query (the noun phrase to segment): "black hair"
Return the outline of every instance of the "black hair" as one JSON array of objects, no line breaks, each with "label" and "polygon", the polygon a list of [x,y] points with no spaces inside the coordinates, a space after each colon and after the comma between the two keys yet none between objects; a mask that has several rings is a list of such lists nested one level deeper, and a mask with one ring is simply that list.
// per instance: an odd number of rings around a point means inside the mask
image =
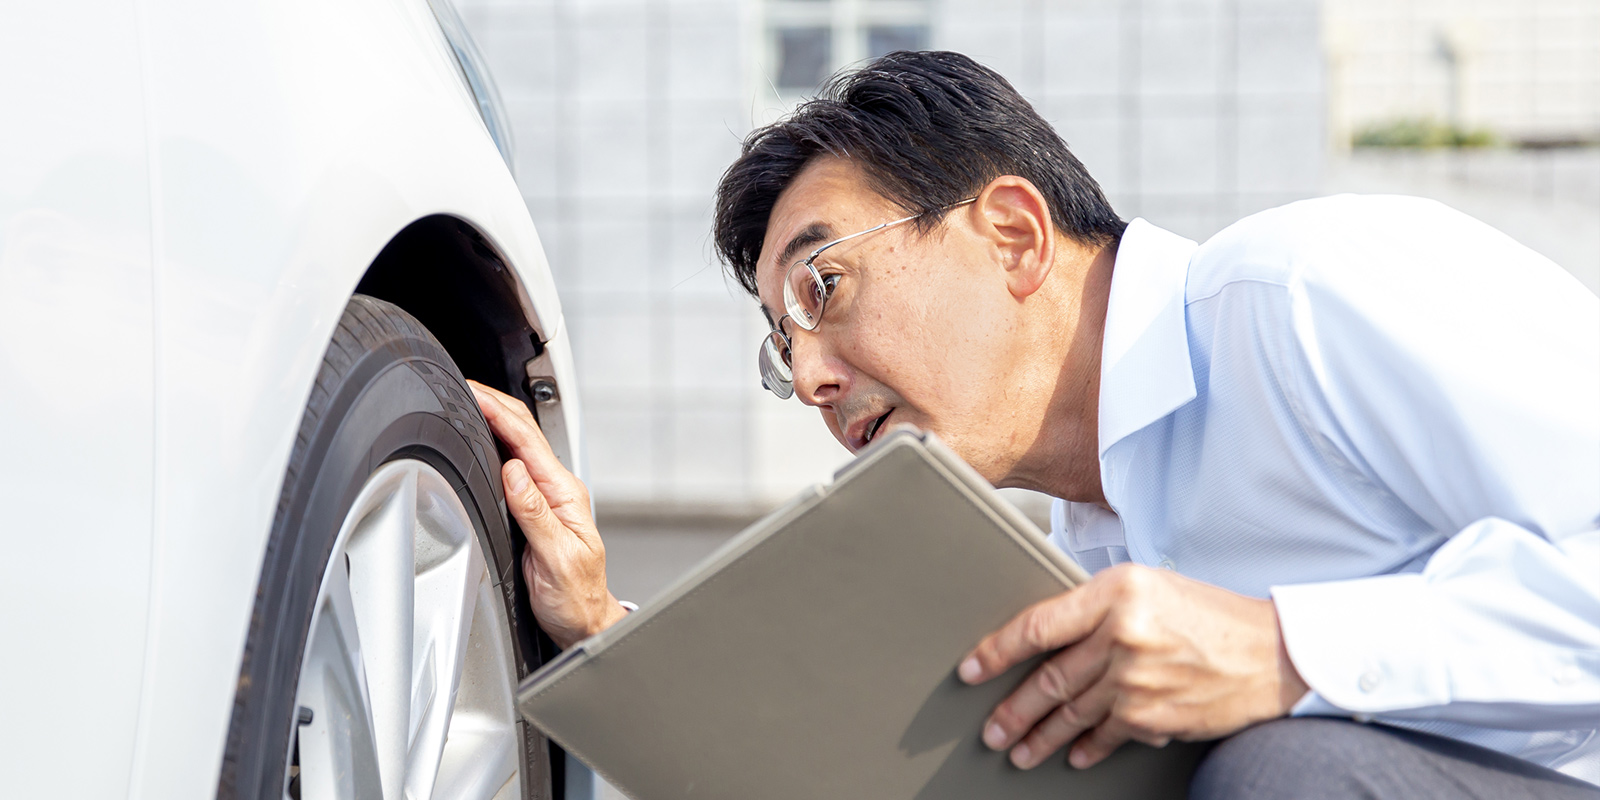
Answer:
[{"label": "black hair", "polygon": [[789,117],[754,131],[744,139],[741,155],[722,176],[716,195],[714,237],[717,253],[742,288],[756,296],[756,268],[769,219],[778,197],[810,161],[823,154],[845,158],[860,168],[874,191],[920,218],[914,223],[923,234],[938,225],[942,208],[973,196],[997,176],[1014,175],[1030,180],[1045,196],[1056,230],[1081,243],[1104,245],[1118,241],[1126,225],[1112,209],[1098,185],[1047,121],[999,74],[958,53],[941,51],[897,51],[873,60],[857,71],[837,73]]}]

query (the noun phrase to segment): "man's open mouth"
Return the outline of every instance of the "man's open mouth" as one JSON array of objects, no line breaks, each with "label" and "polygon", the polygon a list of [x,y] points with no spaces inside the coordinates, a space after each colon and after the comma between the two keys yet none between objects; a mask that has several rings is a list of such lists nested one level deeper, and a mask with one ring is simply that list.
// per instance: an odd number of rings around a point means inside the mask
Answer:
[{"label": "man's open mouth", "polygon": [[882,427],[889,416],[893,413],[893,409],[890,409],[871,423],[866,432],[864,438],[864,444],[870,444],[878,431]]}]

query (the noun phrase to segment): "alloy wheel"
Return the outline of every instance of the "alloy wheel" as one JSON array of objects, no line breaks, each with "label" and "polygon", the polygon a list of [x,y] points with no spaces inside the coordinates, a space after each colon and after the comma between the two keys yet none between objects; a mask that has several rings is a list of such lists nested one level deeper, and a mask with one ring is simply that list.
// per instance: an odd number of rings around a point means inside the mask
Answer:
[{"label": "alloy wheel", "polygon": [[473,523],[455,490],[440,472],[424,461],[404,458],[383,465],[367,479],[341,526],[316,600],[296,692],[297,726],[286,769],[285,796],[294,800],[508,800],[521,797],[519,742],[512,692],[514,673],[509,626]]}]

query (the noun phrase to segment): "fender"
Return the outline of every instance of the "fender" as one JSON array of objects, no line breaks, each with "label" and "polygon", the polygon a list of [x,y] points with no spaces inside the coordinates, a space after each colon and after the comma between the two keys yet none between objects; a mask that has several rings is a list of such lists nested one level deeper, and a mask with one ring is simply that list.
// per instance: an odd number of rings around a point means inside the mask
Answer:
[{"label": "fender", "polygon": [[255,583],[295,431],[323,352],[346,301],[390,243],[416,222],[444,215],[469,224],[508,272],[503,284],[543,351],[541,367],[558,385],[571,465],[580,470],[576,389],[561,311],[539,240],[520,195],[459,77],[431,12],[421,0],[266,0],[221,4],[200,0],[138,0],[153,204],[156,309],[154,503],[148,626],[130,796],[154,798],[203,797],[214,793]]}]

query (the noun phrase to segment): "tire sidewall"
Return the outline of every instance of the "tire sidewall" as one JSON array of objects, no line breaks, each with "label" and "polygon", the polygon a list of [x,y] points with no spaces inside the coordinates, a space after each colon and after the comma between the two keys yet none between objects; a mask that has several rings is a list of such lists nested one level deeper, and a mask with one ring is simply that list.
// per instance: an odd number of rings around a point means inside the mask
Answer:
[{"label": "tire sidewall", "polygon": [[[513,630],[518,624],[513,555],[499,478],[499,460],[493,440],[468,389],[448,355],[415,320],[389,304],[358,296],[346,312],[347,323],[360,304],[382,316],[364,332],[380,336],[352,361],[341,363],[335,349],[352,349],[336,335],[308,405],[290,463],[265,556],[237,691],[218,795],[227,798],[281,799],[285,764],[293,730],[295,696],[314,605],[341,525],[368,478],[386,462],[409,458],[427,462],[450,482],[472,521]],[[515,635],[508,635],[515,677],[530,671]],[[519,723],[524,764],[535,746]]]}]

